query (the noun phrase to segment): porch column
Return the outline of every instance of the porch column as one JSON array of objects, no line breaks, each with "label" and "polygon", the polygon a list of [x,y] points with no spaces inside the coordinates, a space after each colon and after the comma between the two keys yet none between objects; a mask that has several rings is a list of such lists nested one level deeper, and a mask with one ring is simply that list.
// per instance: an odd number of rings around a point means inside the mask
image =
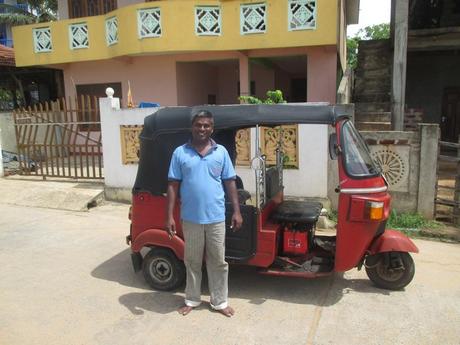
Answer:
[{"label": "porch column", "polygon": [[306,68],[307,72],[307,102],[329,102],[333,104],[336,102],[336,79],[337,59],[336,47],[321,47],[307,50],[307,64]]},{"label": "porch column", "polygon": [[250,77],[249,60],[248,56],[242,53],[240,53],[239,60],[239,79],[240,85],[239,96],[250,96]]},{"label": "porch column", "polygon": [[391,2],[394,7],[394,49],[393,66],[392,89],[392,129],[398,131],[404,131],[404,125],[405,94],[406,80],[407,48],[408,24],[408,7],[409,0],[399,0]]}]

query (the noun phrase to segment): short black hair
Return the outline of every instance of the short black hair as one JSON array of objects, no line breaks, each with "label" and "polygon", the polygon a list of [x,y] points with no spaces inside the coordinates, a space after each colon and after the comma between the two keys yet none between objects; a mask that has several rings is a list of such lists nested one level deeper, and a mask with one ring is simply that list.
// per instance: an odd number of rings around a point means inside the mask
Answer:
[{"label": "short black hair", "polygon": [[201,118],[206,118],[210,119],[214,121],[214,119],[213,115],[210,111],[206,110],[201,110],[192,116],[192,118],[191,123],[193,124],[194,123],[196,119]]}]

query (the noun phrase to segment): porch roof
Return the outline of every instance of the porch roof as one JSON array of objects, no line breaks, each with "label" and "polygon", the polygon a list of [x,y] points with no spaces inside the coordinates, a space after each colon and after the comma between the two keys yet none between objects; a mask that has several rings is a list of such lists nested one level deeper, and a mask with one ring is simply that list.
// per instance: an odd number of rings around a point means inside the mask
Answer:
[{"label": "porch roof", "polygon": [[151,140],[165,133],[178,133],[190,130],[192,116],[201,110],[208,110],[214,115],[214,128],[218,130],[221,129],[238,129],[259,126],[273,126],[291,124],[334,124],[338,118],[353,116],[353,105],[330,105],[326,103],[289,103],[291,104],[249,105],[212,105],[188,107],[167,107],[159,109],[157,112],[145,118],[144,125],[144,129],[141,135],[143,139]]}]

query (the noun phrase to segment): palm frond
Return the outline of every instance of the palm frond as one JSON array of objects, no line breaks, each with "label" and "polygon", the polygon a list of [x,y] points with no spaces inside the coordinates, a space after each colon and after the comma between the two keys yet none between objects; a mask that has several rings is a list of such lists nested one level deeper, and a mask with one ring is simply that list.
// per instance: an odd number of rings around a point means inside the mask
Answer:
[{"label": "palm frond", "polygon": [[13,26],[20,25],[31,24],[35,22],[36,21],[34,16],[15,13],[3,13],[1,14],[0,15],[0,24],[5,24]]}]

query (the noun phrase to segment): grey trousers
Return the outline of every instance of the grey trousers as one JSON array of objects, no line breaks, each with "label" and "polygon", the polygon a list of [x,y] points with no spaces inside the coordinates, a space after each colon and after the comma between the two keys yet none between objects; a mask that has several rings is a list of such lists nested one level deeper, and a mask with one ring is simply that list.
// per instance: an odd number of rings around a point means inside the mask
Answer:
[{"label": "grey trousers", "polygon": [[225,222],[209,224],[198,224],[182,221],[185,244],[185,252],[184,259],[186,271],[185,305],[192,307],[196,307],[200,305],[201,301],[201,286],[202,274],[203,254],[205,250],[206,265],[210,294],[210,302],[212,309],[219,310],[226,308],[228,305],[227,299],[228,295],[228,264],[225,260]]}]

